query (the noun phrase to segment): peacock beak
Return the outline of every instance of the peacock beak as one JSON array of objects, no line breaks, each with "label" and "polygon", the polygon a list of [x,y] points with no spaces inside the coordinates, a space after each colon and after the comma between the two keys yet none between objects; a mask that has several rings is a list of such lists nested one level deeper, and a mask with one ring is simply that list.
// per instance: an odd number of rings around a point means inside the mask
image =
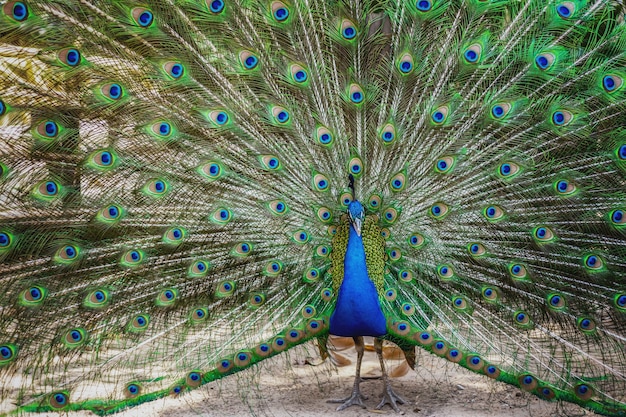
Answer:
[{"label": "peacock beak", "polygon": [[361,233],[362,219],[358,217],[352,219],[352,225],[358,236],[361,236]]}]

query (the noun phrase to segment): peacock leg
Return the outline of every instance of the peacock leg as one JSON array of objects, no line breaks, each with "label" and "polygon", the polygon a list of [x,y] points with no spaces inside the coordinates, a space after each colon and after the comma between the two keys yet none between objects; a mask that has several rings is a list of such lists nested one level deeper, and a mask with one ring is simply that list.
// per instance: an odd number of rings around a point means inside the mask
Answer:
[{"label": "peacock leg", "polygon": [[374,346],[380,362],[384,384],[383,397],[376,409],[381,409],[385,404],[389,404],[397,412],[401,412],[397,404],[404,404],[407,402],[392,390],[384,364],[383,355],[382,351],[383,345],[382,339],[375,338],[374,342]]},{"label": "peacock leg", "polygon": [[327,401],[330,403],[342,403],[337,409],[338,412],[350,406],[357,405],[365,409],[366,407],[362,400],[368,399],[360,393],[360,385],[361,379],[360,375],[361,365],[364,353],[364,340],[362,336],[353,336],[357,353],[357,359],[356,374],[353,388],[351,396],[343,399],[332,399]]}]

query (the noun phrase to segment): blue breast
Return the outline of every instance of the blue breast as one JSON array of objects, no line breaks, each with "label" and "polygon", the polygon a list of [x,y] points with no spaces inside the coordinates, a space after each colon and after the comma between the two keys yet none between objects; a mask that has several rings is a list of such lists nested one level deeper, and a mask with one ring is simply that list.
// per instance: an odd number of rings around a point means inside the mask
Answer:
[{"label": "blue breast", "polygon": [[344,264],[344,278],[339,290],[338,297],[335,309],[330,319],[330,334],[342,336],[381,336],[387,333],[386,328],[386,320],[381,310],[377,292],[375,286],[368,276],[362,237],[357,235],[353,227],[350,227],[350,234]]}]

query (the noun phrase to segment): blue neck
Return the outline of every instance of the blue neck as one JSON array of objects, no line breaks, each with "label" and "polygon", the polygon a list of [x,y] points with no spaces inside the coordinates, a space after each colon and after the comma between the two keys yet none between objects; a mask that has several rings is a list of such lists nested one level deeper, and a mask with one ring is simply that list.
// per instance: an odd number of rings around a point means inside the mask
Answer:
[{"label": "blue neck", "polygon": [[339,290],[336,307],[330,319],[330,334],[342,336],[381,336],[387,333],[386,328],[386,321],[381,309],[376,288],[368,276],[364,249],[362,237],[357,234],[351,225],[348,244],[344,262],[344,278]]}]

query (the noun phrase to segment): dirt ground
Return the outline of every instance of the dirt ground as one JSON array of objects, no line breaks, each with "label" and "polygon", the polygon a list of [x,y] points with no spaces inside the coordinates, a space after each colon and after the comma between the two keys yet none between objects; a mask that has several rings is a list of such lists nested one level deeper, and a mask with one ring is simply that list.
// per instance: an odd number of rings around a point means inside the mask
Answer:
[{"label": "dirt ground", "polygon": [[[316,366],[309,364],[320,360],[306,358],[307,352],[295,349],[249,370],[210,384],[180,397],[157,400],[117,414],[121,417],[136,416],[240,416],[309,417],[320,416],[355,417],[387,415],[392,416],[397,414],[388,406],[376,411],[382,390],[382,382],[379,364],[375,352],[366,352],[362,369],[364,380],[361,385],[363,393],[368,397],[365,402],[368,408],[351,407],[340,412],[335,411],[337,404],[326,403],[328,399],[346,397],[352,388],[356,355],[353,348],[340,352],[339,360],[342,366],[336,366],[327,361]],[[528,417],[591,416],[597,415],[572,404],[549,403],[514,387],[477,375],[426,352],[418,351],[418,364],[415,371],[411,370],[404,375],[392,379],[393,390],[409,402],[400,406],[402,415],[421,417],[480,417],[495,416]],[[390,359],[385,362],[392,373],[403,373],[398,368],[403,366],[404,361]],[[69,417],[80,417],[94,414],[81,412],[77,413],[63,413]]]}]

